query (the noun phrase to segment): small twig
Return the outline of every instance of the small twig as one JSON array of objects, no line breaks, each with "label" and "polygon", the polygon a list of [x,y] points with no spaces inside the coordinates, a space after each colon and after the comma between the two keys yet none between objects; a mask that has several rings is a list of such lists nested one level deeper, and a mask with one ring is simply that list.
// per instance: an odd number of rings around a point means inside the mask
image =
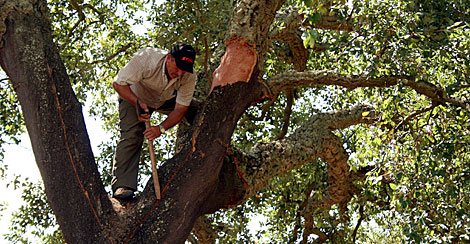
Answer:
[{"label": "small twig", "polygon": [[115,52],[115,53],[103,60],[97,60],[91,63],[94,64],[108,62],[121,53],[125,51],[131,47],[134,43],[130,42],[132,43],[129,43],[125,46],[122,47]]},{"label": "small twig", "polygon": [[277,97],[271,100],[263,106],[262,113],[261,117],[260,115],[260,120],[264,119],[264,118],[268,112],[270,107],[273,105],[277,98]]},{"label": "small twig", "polygon": [[408,132],[404,133],[397,138],[396,141],[400,142],[404,137],[410,134],[409,130]]},{"label": "small twig", "polygon": [[70,30],[68,34],[67,35],[67,39],[71,39],[69,38],[74,34],[72,33],[76,33],[74,31],[78,26],[84,19],[85,18],[81,19],[83,18],[79,18],[79,19]]},{"label": "small twig", "polygon": [[299,229],[301,228],[301,214],[299,210],[296,215],[296,220],[293,232],[290,243],[295,243],[297,239]]},{"label": "small twig", "polygon": [[294,103],[294,93],[293,89],[288,89],[287,91],[286,89],[287,103],[286,107],[285,109],[283,122],[284,122],[281,132],[278,138],[278,140],[283,138],[286,136],[290,122],[290,117],[292,113],[292,107]]},{"label": "small twig", "polygon": [[362,221],[365,219],[364,214],[364,206],[362,205],[360,205],[359,210],[360,216],[357,223],[355,228],[352,234],[353,238],[353,243],[357,242],[356,241],[356,238],[357,232],[360,226]]},{"label": "small twig", "polygon": [[260,117],[254,118],[251,116],[246,116],[242,119],[239,121],[239,125],[243,125],[247,120],[258,121],[260,121],[264,119],[269,110],[269,108],[273,105],[276,100],[277,97],[271,100],[263,106],[262,111],[262,113]]},{"label": "small twig", "polygon": [[[69,31],[67,35],[67,39],[66,43],[70,42],[70,39],[76,31],[75,30],[86,18],[86,16],[83,11],[82,8],[86,8],[90,9],[98,15],[100,20],[91,22],[88,26],[95,23],[103,23],[104,21],[104,15],[93,6],[89,4],[83,4],[81,9],[79,4],[74,0],[69,0],[69,1],[73,7],[73,8],[77,10],[79,17],[79,19]],[[75,39],[76,40],[80,38]],[[81,33],[83,32],[78,32]]]},{"label": "small twig", "polygon": [[429,111],[435,108],[438,104],[435,102],[433,102],[432,105],[426,108],[416,111],[413,113],[409,115],[394,128],[395,132],[396,131],[400,128],[405,124],[409,123],[410,120],[417,116],[421,114]]},{"label": "small twig", "polygon": [[97,14],[101,16],[102,16],[102,13],[99,11],[93,6],[89,4],[83,4],[83,8],[88,8],[95,12]]},{"label": "small twig", "polygon": [[67,36],[69,39],[74,32],[74,31],[82,21],[84,21],[86,17],[79,5],[75,0],[69,0],[69,1],[72,5],[77,11],[79,16],[79,20],[77,21],[69,32]]},{"label": "small twig", "polygon": [[80,17],[80,19],[84,19],[85,17],[85,15],[79,5],[75,0],[69,0],[69,1],[72,5],[77,11]]},{"label": "small twig", "polygon": [[[83,37],[84,31],[77,31],[77,36],[72,40],[69,39],[72,37],[72,30],[76,28],[75,25],[69,33],[66,39],[62,44],[61,46],[65,46],[67,44],[71,42],[72,43],[78,42]],[[93,21],[93,22],[86,23],[88,24],[82,29],[86,29],[90,26],[97,23],[100,23],[100,21]]]},{"label": "small twig", "polygon": [[[207,39],[207,34],[204,34],[204,45],[205,51],[204,66],[204,70],[209,86],[212,86],[212,79],[209,73],[208,68],[208,62],[210,54],[209,49],[209,47]],[[195,0],[198,16],[200,20],[202,25],[204,25],[205,21],[201,12],[201,11],[198,0]]]}]

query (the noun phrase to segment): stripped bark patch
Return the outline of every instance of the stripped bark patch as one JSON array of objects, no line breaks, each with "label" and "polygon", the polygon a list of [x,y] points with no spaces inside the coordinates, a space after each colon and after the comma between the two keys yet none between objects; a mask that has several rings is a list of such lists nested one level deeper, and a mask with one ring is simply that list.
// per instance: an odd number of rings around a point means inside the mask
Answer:
[{"label": "stripped bark patch", "polygon": [[220,64],[213,74],[213,81],[211,91],[218,86],[224,86],[228,84],[231,84],[242,81],[243,82],[248,82],[250,78],[257,60],[257,54],[251,45],[249,45],[246,39],[242,38],[238,38],[227,42],[226,47],[227,47],[226,51],[221,60]]}]

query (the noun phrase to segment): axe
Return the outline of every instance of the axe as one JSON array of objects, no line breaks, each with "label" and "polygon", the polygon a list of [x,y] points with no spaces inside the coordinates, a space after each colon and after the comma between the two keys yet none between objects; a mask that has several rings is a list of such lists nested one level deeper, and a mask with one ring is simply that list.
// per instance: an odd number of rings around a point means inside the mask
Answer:
[{"label": "axe", "polygon": [[[153,145],[153,141],[149,140],[148,142],[150,155],[152,171],[152,175],[154,186],[155,192],[157,199],[161,199],[160,188],[158,176],[158,171],[157,173],[155,154]],[[147,129],[150,128],[150,123],[148,120],[146,123],[146,127]]]},{"label": "axe", "polygon": [[[161,199],[160,187],[156,165],[155,152],[154,153],[153,141],[149,140],[148,142],[149,148],[150,157],[151,161],[152,175],[154,186],[154,188],[157,199]],[[140,105],[138,99],[137,102],[137,106],[139,114],[139,115],[144,113],[146,114],[150,114],[150,112],[146,112]],[[148,122],[145,122],[146,128],[147,129],[151,127],[150,125],[150,121],[146,121]]]}]

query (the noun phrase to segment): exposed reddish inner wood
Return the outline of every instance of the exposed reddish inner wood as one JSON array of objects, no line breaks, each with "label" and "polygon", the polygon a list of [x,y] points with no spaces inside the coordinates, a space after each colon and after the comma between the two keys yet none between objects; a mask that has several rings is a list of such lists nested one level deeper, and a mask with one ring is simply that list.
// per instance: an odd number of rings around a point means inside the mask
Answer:
[{"label": "exposed reddish inner wood", "polygon": [[253,48],[249,45],[242,39],[237,39],[227,43],[226,47],[226,51],[221,60],[219,67],[214,71],[213,76],[213,81],[212,85],[211,90],[217,86],[223,86],[228,84],[232,84],[241,81],[248,82],[253,71],[254,67],[256,63],[257,55]]}]

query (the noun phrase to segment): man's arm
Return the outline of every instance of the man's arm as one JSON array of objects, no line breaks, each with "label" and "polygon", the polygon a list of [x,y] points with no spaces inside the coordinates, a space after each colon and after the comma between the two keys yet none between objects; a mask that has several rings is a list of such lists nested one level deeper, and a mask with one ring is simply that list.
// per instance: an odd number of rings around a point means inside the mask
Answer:
[{"label": "man's arm", "polygon": [[116,91],[123,99],[132,104],[136,107],[137,97],[131,90],[129,85],[120,85],[115,82],[113,82],[113,87]]},{"label": "man's arm", "polygon": [[[116,91],[123,99],[132,104],[136,107],[137,114],[139,118],[140,121],[145,122],[149,120],[151,115],[147,114],[141,114],[139,115],[137,107],[137,101],[138,99],[136,95],[131,90],[129,85],[120,85],[115,82],[113,82],[113,87]],[[145,110],[143,111],[149,112],[148,106],[146,104],[139,100],[139,101],[140,106]]]},{"label": "man's arm", "polygon": [[[167,130],[171,128],[180,122],[184,117],[189,107],[190,106],[185,106],[178,103],[176,103],[174,109],[168,116],[160,125],[166,129],[164,130]],[[151,127],[144,131],[144,133],[145,137],[149,140],[153,140],[157,138],[161,135],[160,127],[158,126],[151,126]]]}]

